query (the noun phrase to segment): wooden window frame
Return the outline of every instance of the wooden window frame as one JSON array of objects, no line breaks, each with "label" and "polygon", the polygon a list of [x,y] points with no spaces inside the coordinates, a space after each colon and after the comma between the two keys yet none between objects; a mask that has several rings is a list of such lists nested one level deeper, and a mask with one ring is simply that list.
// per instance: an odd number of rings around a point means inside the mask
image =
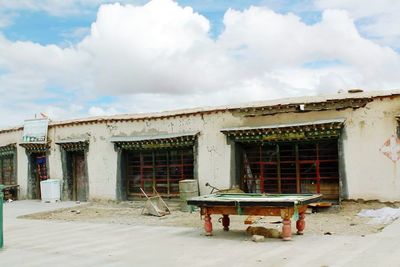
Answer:
[{"label": "wooden window frame", "polygon": [[[243,148],[243,160],[240,178],[241,188],[248,192],[261,193],[320,193],[327,190],[325,186],[330,183],[337,183],[337,193],[326,194],[326,199],[339,200],[339,169],[338,146],[338,139],[325,140],[280,142],[267,144],[253,143],[252,145],[248,144]],[[315,152],[310,148],[306,152],[308,143],[311,147],[315,145]],[[275,151],[266,149],[264,148],[267,146],[272,149],[275,145]],[[327,148],[323,146],[335,145],[335,148]],[[250,177],[252,167],[255,174]],[[266,159],[266,154],[269,154],[270,160]],[[284,148],[294,146],[292,150]],[[307,157],[307,152],[312,155]]]},{"label": "wooden window frame", "polygon": [[[147,150],[127,151],[125,166],[126,166],[126,182],[128,198],[133,197],[144,196],[140,192],[139,187],[145,190],[146,194],[153,195],[153,186],[162,196],[169,197],[179,197],[179,181],[187,179],[194,179],[194,154],[192,146],[187,148],[182,148],[158,150]],[[176,176],[172,178],[171,170],[175,168],[177,172]],[[160,155],[165,155],[165,162],[156,158]],[[177,154],[174,163],[172,160],[173,154]],[[136,156],[136,160],[129,159]],[[139,181],[135,181],[135,177],[139,178]],[[188,173],[187,168],[192,168]]]},{"label": "wooden window frame", "polygon": [[[8,154],[10,155],[6,155],[0,156],[0,184],[7,185],[16,185],[17,183],[16,178],[14,174],[14,167],[15,169],[14,162],[14,154]],[[10,179],[9,177],[8,181],[5,180],[5,172],[4,165],[6,160],[7,160],[10,162],[9,167],[10,169],[8,170],[9,174]]]}]

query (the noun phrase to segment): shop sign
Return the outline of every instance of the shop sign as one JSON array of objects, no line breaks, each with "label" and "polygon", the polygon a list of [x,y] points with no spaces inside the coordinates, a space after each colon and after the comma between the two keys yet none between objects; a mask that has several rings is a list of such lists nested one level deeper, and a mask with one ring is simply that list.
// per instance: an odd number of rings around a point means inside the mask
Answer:
[{"label": "shop sign", "polygon": [[23,136],[23,140],[21,140],[25,143],[45,143],[47,140],[48,124],[49,120],[46,118],[42,119],[39,119],[25,120],[24,125]]}]

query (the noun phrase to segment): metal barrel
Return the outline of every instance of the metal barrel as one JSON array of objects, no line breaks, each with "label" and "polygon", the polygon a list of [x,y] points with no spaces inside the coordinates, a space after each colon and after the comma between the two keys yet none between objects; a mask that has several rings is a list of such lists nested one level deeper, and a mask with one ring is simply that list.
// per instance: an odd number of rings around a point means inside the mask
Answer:
[{"label": "metal barrel", "polygon": [[199,195],[198,184],[197,180],[191,179],[186,179],[188,180],[183,180],[179,181],[179,186],[180,198],[182,202],[181,205],[181,210],[184,211],[191,211],[191,209],[190,205],[187,205],[187,200],[193,197],[195,197]]},{"label": "metal barrel", "polygon": [[3,237],[3,190],[4,186],[2,185],[0,185],[0,248],[2,248],[4,244]]}]

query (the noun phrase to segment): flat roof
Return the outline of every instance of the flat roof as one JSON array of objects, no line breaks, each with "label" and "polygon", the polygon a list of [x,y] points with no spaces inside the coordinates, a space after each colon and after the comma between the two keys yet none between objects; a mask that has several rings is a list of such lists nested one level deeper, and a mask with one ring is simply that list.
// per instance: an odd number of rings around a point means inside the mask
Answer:
[{"label": "flat roof", "polygon": [[[81,118],[59,121],[51,121],[48,127],[65,126],[78,124],[99,123],[109,121],[128,121],[153,119],[201,114],[217,112],[222,112],[246,109],[289,105],[304,104],[309,104],[325,102],[338,102],[350,99],[366,99],[383,98],[396,96],[400,96],[400,89],[388,90],[370,91],[353,93],[339,93],[331,95],[306,96],[276,99],[263,101],[259,101],[211,107],[204,107],[188,109],[183,109],[160,112],[148,113],[124,114],[116,115]],[[9,128],[0,130],[0,133],[5,132],[22,130],[22,126]]]}]

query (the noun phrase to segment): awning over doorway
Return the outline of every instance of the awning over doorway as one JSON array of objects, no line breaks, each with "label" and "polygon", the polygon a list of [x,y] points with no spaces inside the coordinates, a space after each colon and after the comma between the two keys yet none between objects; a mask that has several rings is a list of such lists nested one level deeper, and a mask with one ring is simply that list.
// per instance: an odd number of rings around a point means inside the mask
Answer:
[{"label": "awning over doorway", "polygon": [[263,142],[280,141],[309,140],[325,138],[333,138],[339,136],[344,123],[345,119],[336,119],[332,120],[322,120],[318,121],[289,124],[282,124],[252,127],[243,127],[222,129],[221,132],[223,133],[233,140],[239,142]]},{"label": "awning over doorway", "polygon": [[68,139],[56,141],[55,143],[60,146],[60,147],[66,151],[78,151],[87,150],[89,145],[89,140],[85,139],[81,138],[83,139]]},{"label": "awning over doorway", "polygon": [[16,145],[15,143],[11,143],[13,144],[9,144],[4,146],[0,146],[0,156],[6,156],[11,155],[15,153]]},{"label": "awning over doorway", "polygon": [[27,152],[33,153],[37,153],[46,152],[50,147],[50,143],[48,142],[36,142],[34,143],[20,143],[19,145],[25,148]]},{"label": "awning over doorway", "polygon": [[115,136],[110,139],[111,142],[115,144],[118,148],[122,149],[135,150],[158,149],[162,149],[180,147],[184,147],[193,146],[196,140],[196,138],[199,132],[192,132],[188,133],[184,133],[164,134],[157,135],[137,136]]}]

